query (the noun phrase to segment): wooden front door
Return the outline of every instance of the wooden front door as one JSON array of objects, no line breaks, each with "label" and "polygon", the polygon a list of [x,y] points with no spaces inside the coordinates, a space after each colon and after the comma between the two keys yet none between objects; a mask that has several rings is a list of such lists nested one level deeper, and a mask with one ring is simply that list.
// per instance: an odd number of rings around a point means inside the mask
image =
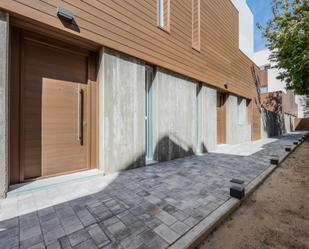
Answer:
[{"label": "wooden front door", "polygon": [[[20,145],[19,181],[41,177],[56,175],[88,169],[91,167],[90,153],[91,127],[91,89],[89,85],[89,59],[88,54],[84,54],[80,52],[40,40],[25,36],[21,40],[20,67],[20,127],[19,147]],[[12,182],[18,182],[15,175]]]},{"label": "wooden front door", "polygon": [[217,93],[217,144],[225,144],[226,142],[226,112],[225,107],[226,95],[223,93]]}]

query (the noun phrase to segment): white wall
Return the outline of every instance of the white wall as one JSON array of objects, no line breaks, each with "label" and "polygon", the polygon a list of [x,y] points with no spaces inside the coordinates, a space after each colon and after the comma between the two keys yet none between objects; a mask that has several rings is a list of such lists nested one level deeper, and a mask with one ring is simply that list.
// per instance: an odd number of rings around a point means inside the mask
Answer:
[{"label": "white wall", "polygon": [[[276,78],[279,74],[280,71],[276,68],[273,68],[269,69],[268,72],[268,92],[281,91],[282,91],[285,93],[286,93],[285,84],[285,82],[280,80]],[[259,67],[264,66],[270,64],[272,68],[274,66],[275,66],[275,63],[269,61],[269,57],[271,53],[268,49],[267,49],[254,53],[254,61]]]},{"label": "white wall", "polygon": [[238,11],[239,13],[239,47],[249,58],[253,60],[254,54],[254,18],[253,14],[246,1],[247,0],[232,0],[232,2]]}]

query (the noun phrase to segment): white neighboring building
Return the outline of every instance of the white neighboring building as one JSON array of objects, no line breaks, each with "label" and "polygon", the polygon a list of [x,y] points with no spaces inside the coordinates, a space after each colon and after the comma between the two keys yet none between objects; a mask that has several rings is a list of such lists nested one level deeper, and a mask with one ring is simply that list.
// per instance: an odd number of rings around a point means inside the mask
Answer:
[{"label": "white neighboring building", "polygon": [[[280,71],[276,68],[271,68],[275,66],[275,64],[274,63],[269,61],[269,57],[271,53],[268,49],[267,49],[254,53],[254,62],[262,69],[268,70],[267,71],[267,75],[268,79],[267,82],[267,86],[262,86],[261,89],[261,93],[280,91],[287,93],[285,86],[286,86],[285,82],[280,80],[276,78],[278,76],[279,72]],[[295,102],[297,103],[298,107],[298,117],[301,118],[305,117],[309,117],[309,96],[303,96],[295,95]]]},{"label": "white neighboring building", "polygon": [[254,16],[251,10],[248,5],[246,0],[231,0],[234,5],[235,6],[239,13],[239,47],[241,51],[245,54],[252,60],[253,60],[254,56]]},{"label": "white neighboring building", "polygon": [[[280,80],[276,78],[280,72],[277,68],[273,68],[275,64],[269,61],[270,51],[267,49],[258,52],[254,52],[254,16],[250,8],[247,3],[247,0],[231,0],[231,1],[239,12],[239,49],[245,54],[261,68],[267,70],[267,85],[261,86],[261,93],[264,93],[281,91],[285,94],[287,94],[285,87],[286,86],[285,82]],[[298,117],[309,117],[309,96],[295,96],[295,101],[298,105]]]},{"label": "white neighboring building", "polygon": [[276,78],[279,74],[279,70],[276,68],[271,68],[275,66],[275,64],[274,63],[269,61],[269,57],[271,53],[270,50],[267,49],[254,53],[254,57],[253,61],[263,70],[267,70],[268,82],[268,86],[261,89],[261,93],[280,91],[286,93],[285,84],[286,86],[285,82],[280,80]]}]

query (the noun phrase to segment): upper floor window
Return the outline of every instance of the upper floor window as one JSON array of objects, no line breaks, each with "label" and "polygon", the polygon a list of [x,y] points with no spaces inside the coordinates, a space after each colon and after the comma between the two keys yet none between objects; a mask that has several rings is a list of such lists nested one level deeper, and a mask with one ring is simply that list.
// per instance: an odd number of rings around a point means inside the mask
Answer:
[{"label": "upper floor window", "polygon": [[265,65],[260,67],[261,70],[269,71],[267,70],[271,69],[271,65],[269,64]]},{"label": "upper floor window", "polygon": [[197,50],[200,51],[200,0],[192,0],[192,47]]},{"label": "upper floor window", "polygon": [[268,86],[261,86],[260,88],[260,92],[263,93],[267,93],[268,91]]},{"label": "upper floor window", "polygon": [[170,0],[157,0],[158,10],[158,26],[166,31],[170,32]]}]

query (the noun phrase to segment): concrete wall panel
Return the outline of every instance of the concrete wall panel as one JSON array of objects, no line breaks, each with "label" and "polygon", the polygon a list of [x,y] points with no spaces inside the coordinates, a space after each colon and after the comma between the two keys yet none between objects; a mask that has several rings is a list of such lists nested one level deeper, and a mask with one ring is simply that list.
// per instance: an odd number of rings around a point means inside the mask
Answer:
[{"label": "concrete wall panel", "polygon": [[282,135],[284,132],[284,122],[283,117],[281,114],[269,111],[263,108],[261,110],[261,138],[267,138],[275,136]]},{"label": "concrete wall panel", "polygon": [[9,18],[8,13],[4,12],[0,10],[0,198],[5,197],[7,191],[8,183],[8,53],[9,23]]},{"label": "concrete wall panel", "polygon": [[200,89],[199,93],[199,116],[198,114],[199,122],[199,138],[198,142],[199,142],[198,152],[206,152],[215,149],[217,144],[217,107],[216,109],[217,103],[217,93],[216,89],[203,85]]},{"label": "concrete wall panel", "polygon": [[[236,144],[248,141],[252,140],[251,139],[251,125],[250,125],[244,122],[242,123],[238,122],[244,119],[243,118],[244,117],[248,117],[247,110],[248,112],[247,108],[238,108],[238,97],[233,95],[229,95],[227,99],[226,107],[227,105],[226,111],[227,119],[226,117],[227,127],[227,144]],[[242,118],[239,118],[239,116],[242,117]]]},{"label": "concrete wall panel", "polygon": [[145,64],[133,58],[106,49],[101,53],[100,88],[100,158],[100,167],[106,174],[122,170],[145,165],[145,72]]},{"label": "concrete wall panel", "polygon": [[180,76],[160,68],[158,68],[153,82],[154,96],[153,109],[154,107],[154,147],[154,160],[161,161],[169,160],[180,157],[192,154],[196,151],[196,83]]}]

